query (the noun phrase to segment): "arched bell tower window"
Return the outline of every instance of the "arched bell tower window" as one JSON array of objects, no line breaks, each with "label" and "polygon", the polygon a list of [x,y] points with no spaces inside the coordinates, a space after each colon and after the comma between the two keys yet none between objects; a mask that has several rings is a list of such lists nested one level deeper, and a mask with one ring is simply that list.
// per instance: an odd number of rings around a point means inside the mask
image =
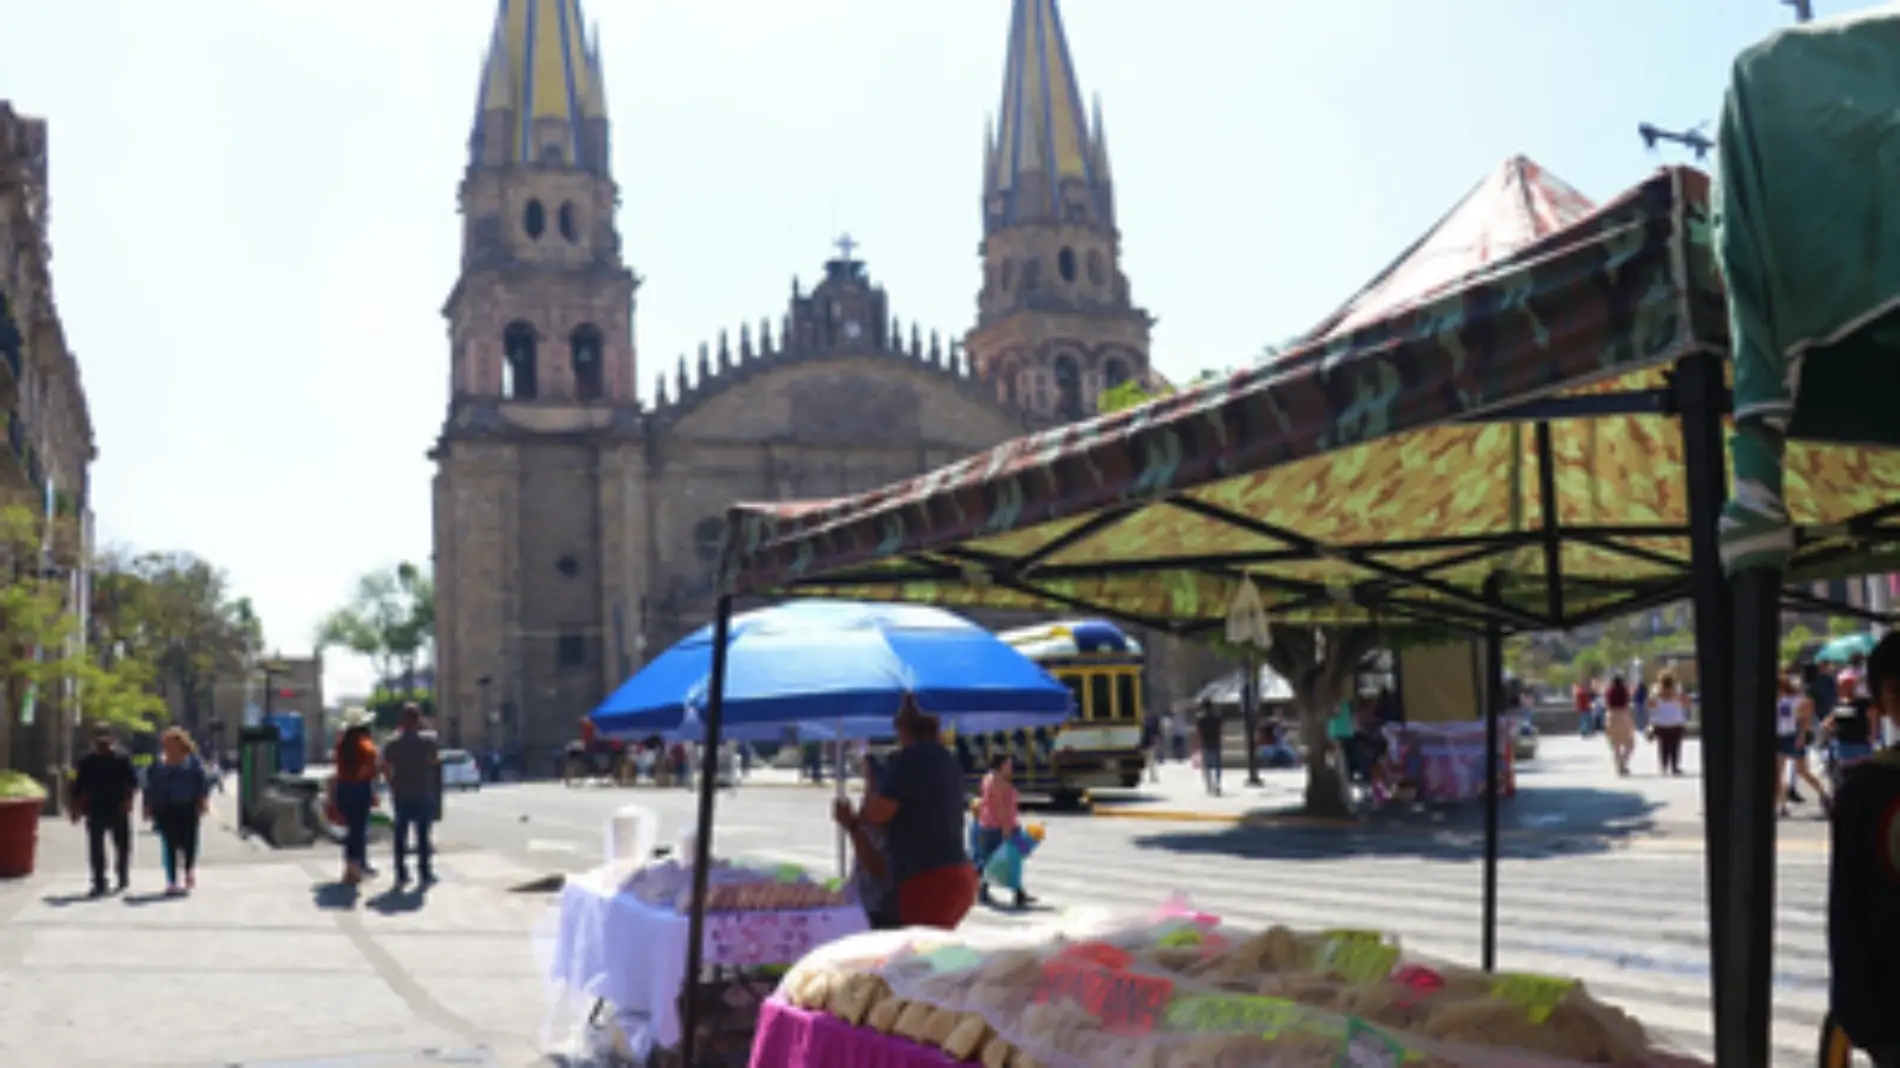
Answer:
[{"label": "arched bell tower window", "polygon": [[546,211],[544,205],[537,199],[531,199],[524,208],[523,217],[523,223],[524,231],[530,239],[537,240],[544,234],[546,227]]},{"label": "arched bell tower window", "polygon": [[577,243],[579,239],[579,229],[576,212],[571,202],[563,202],[557,212],[558,227],[562,236],[570,243]]},{"label": "arched bell tower window", "polygon": [[599,400],[605,394],[604,381],[603,341],[601,330],[590,324],[579,326],[570,336],[570,347],[572,371],[577,399],[585,402]]},{"label": "arched bell tower window", "polygon": [[1066,354],[1057,357],[1054,364],[1056,391],[1057,414],[1062,418],[1079,419],[1084,413],[1079,369],[1074,358]]},{"label": "arched bell tower window", "polygon": [[503,337],[504,367],[503,396],[508,399],[523,400],[534,399],[537,395],[537,346],[534,328],[526,322],[516,321],[506,326]]},{"label": "arched bell tower window", "polygon": [[1065,283],[1073,283],[1077,276],[1077,264],[1075,252],[1070,247],[1062,247],[1057,256],[1058,272]]},{"label": "arched bell tower window", "polygon": [[1104,364],[1104,377],[1107,388],[1113,389],[1120,386],[1129,380],[1130,376],[1127,364],[1119,358],[1111,358]]}]

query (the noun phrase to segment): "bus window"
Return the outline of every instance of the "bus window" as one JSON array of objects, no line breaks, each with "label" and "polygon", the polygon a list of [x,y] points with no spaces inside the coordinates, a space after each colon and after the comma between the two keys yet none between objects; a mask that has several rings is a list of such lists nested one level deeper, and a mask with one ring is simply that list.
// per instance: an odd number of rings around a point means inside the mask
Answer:
[{"label": "bus window", "polygon": [[1116,676],[1118,707],[1119,714],[1122,719],[1139,721],[1142,717],[1138,697],[1137,676],[1132,673],[1123,673]]},{"label": "bus window", "polygon": [[1091,720],[1113,720],[1116,715],[1113,703],[1112,677],[1105,672],[1092,674],[1089,679],[1091,688]]},{"label": "bus window", "polygon": [[1074,675],[1064,674],[1058,677],[1070,691],[1073,703],[1071,718],[1077,720],[1086,720],[1086,695],[1081,678]]}]

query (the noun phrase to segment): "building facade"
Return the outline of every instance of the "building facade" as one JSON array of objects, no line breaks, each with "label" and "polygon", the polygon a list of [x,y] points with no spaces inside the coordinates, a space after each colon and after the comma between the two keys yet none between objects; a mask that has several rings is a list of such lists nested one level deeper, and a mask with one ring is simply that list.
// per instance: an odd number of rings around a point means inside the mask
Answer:
[{"label": "building facade", "polygon": [[[72,604],[82,606],[87,598],[84,562],[90,551],[89,472],[97,450],[78,361],[68,346],[53,291],[49,229],[48,132],[45,121],[22,116],[0,99],[0,419],[4,419],[4,444],[0,446],[0,506],[24,506],[47,519],[44,551],[39,561],[9,561],[12,568],[34,567],[66,584]],[[64,693],[40,692],[29,702],[16,686],[5,695],[6,711],[0,715],[0,764],[37,775],[65,759],[71,735],[72,703]]]},{"label": "building facade", "polygon": [[600,45],[585,32],[579,0],[503,0],[486,59],[459,202],[464,217],[462,272],[445,306],[452,352],[448,410],[433,457],[439,702],[445,730],[456,744],[522,747],[534,762],[574,737],[580,719],[648,658],[710,619],[725,509],[732,501],[840,496],[906,478],[1057,421],[1089,416],[1102,390],[1149,372],[1149,315],[1134,305],[1123,270],[1101,115],[1085,112],[1055,0],[1015,0],[1008,42],[1006,86],[984,159],[979,320],[959,341],[892,316],[890,299],[846,237],[809,291],[796,281],[783,309],[727,332],[661,373],[644,404],[636,392],[635,300],[640,280],[622,258]]}]

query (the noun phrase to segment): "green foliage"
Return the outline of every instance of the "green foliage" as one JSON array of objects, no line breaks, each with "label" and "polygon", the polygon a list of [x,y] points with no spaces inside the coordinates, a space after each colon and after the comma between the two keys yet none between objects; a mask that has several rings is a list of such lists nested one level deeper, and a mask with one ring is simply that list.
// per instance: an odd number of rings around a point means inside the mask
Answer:
[{"label": "green foliage", "polygon": [[374,717],[374,726],[377,731],[385,731],[393,729],[399,725],[402,706],[406,703],[413,702],[417,704],[425,718],[433,718],[436,711],[433,694],[426,690],[396,690],[379,688],[369,697],[364,706]]},{"label": "green foliage", "polygon": [[33,778],[23,773],[7,770],[0,770],[0,801],[43,801],[47,795],[45,788]]},{"label": "green foliage", "polygon": [[387,570],[362,575],[350,603],[333,611],[319,626],[315,639],[318,649],[341,648],[370,660],[379,680],[394,679],[400,675],[408,684],[432,649],[435,627],[433,578],[427,570],[406,561]]},{"label": "green foliage", "polygon": [[1098,397],[1098,411],[1104,413],[1120,411],[1141,406],[1160,396],[1167,395],[1165,391],[1152,394],[1145,390],[1139,380],[1130,379],[1102,392]]},{"label": "green foliage", "polygon": [[1815,643],[1819,638],[1813,631],[1804,625],[1797,624],[1783,635],[1779,647],[1782,665],[1795,662],[1799,657],[1802,647]]},{"label": "green foliage", "polygon": [[1830,636],[1837,637],[1845,636],[1861,632],[1865,628],[1865,624],[1859,620],[1841,616],[1831,616],[1828,621],[1828,631]]},{"label": "green foliage", "polygon": [[[102,690],[103,715],[125,714],[131,723],[147,708],[133,696],[142,687],[176,694],[189,718],[197,719],[218,679],[243,673],[262,647],[262,626],[249,599],[233,596],[223,570],[187,552],[133,554],[114,552],[103,555],[94,566],[91,641],[99,650],[102,664],[135,680],[132,686],[109,684],[102,678],[87,680]],[[88,717],[94,715],[94,694],[86,698]]]}]

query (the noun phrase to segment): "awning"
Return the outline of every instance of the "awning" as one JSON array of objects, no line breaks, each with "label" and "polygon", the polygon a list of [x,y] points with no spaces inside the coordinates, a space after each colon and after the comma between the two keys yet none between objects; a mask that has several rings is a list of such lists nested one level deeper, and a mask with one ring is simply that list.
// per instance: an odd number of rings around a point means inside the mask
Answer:
[{"label": "awning", "polygon": [[[847,499],[736,506],[722,584],[734,595],[798,588],[827,595],[1005,608],[1063,606],[1184,632],[1219,623],[1243,576],[1254,581],[1275,621],[1417,621],[1471,628],[1500,613],[1522,628],[1561,626],[1680,593],[1688,580],[1679,432],[1658,399],[1664,367],[1683,354],[1725,345],[1723,308],[1707,237],[1707,179],[1697,171],[1671,167],[1592,214],[1381,320],[1302,346],[1285,358],[1130,410],[1021,439],[908,481]],[[1637,413],[1604,418],[1612,392],[1645,390]],[[1561,569],[1561,597],[1552,598],[1545,574]],[[1486,592],[1493,573],[1505,575],[1503,588]]]}]

